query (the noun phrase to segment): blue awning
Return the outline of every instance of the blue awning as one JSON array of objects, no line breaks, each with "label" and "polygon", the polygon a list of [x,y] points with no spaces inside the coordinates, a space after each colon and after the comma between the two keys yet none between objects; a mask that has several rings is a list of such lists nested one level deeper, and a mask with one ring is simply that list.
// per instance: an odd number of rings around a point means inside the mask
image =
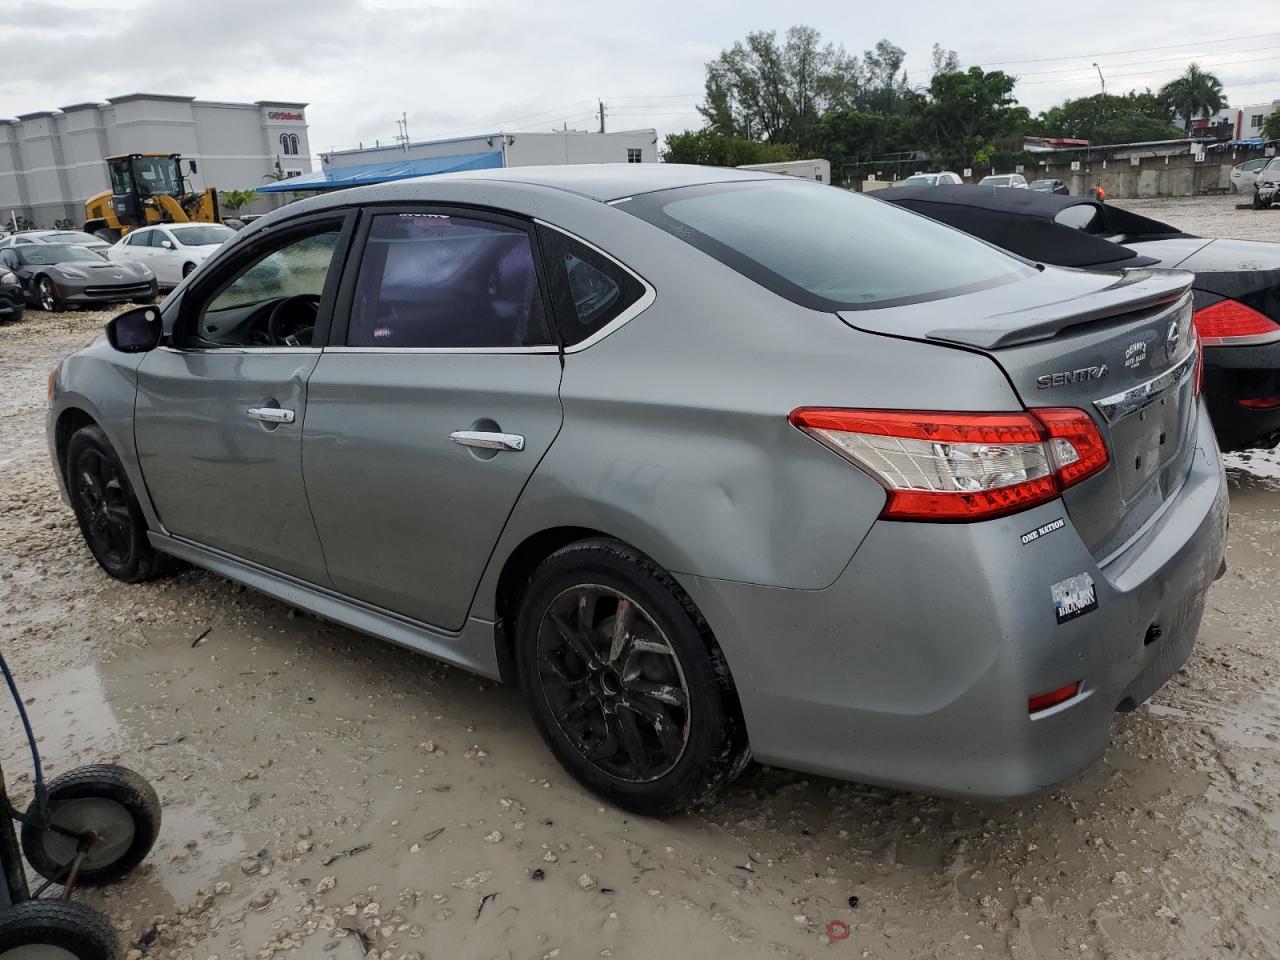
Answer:
[{"label": "blue awning", "polygon": [[498,168],[503,166],[501,151],[432,158],[340,167],[335,167],[262,185],[256,188],[257,192],[268,193],[304,191],[327,191],[458,171]]}]

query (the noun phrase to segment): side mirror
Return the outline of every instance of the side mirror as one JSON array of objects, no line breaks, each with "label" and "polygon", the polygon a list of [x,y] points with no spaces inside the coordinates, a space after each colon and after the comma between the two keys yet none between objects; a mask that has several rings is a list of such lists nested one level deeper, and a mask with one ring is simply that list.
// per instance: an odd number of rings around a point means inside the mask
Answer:
[{"label": "side mirror", "polygon": [[163,327],[159,309],[154,306],[142,306],[124,312],[112,318],[106,325],[106,335],[111,346],[118,351],[126,353],[141,353],[150,351],[158,345],[162,337]]},{"label": "side mirror", "polygon": [[189,172],[192,174],[198,173],[198,166],[196,160],[189,160],[188,163],[189,168]]},{"label": "side mirror", "polygon": [[160,244],[162,248],[169,249],[173,249],[173,243],[166,239],[162,239]]}]

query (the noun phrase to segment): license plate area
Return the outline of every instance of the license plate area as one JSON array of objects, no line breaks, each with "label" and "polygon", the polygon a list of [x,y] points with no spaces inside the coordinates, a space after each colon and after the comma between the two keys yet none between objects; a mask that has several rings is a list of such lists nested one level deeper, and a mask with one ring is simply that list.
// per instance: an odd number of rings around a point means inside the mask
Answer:
[{"label": "license plate area", "polygon": [[[1181,455],[1187,447],[1195,406],[1192,395],[1193,386],[1189,379],[1166,390],[1147,405],[1124,416],[1110,425],[1111,440],[1122,495],[1127,502],[1147,488],[1154,478],[1174,470],[1182,460]],[[1166,490],[1173,485],[1165,483]]]}]

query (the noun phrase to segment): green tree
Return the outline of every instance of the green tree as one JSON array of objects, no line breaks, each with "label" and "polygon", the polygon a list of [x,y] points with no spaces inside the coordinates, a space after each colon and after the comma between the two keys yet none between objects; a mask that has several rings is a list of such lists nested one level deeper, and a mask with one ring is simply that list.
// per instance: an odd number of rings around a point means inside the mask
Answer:
[{"label": "green tree", "polygon": [[792,149],[786,144],[757,142],[734,136],[726,136],[710,128],[670,134],[664,139],[663,162],[697,164],[714,166],[733,167],[751,164],[769,163],[786,161],[795,158]]},{"label": "green tree", "polygon": [[255,190],[227,190],[219,192],[219,200],[220,204],[230,209],[233,214],[237,214],[241,208],[253,202],[258,197]]},{"label": "green tree", "polygon": [[1262,136],[1267,140],[1271,140],[1280,139],[1280,109],[1278,109],[1268,116],[1265,121],[1262,130]]},{"label": "green tree", "polygon": [[1086,139],[1095,144],[1126,143],[1177,138],[1182,134],[1172,121],[1172,110],[1164,98],[1148,91],[1141,93],[1132,91],[1122,95],[1100,94],[1065,101],[1041,114],[1035,124],[1037,131],[1046,136],[1068,137]]},{"label": "green tree", "polygon": [[935,42],[932,47],[931,58],[931,68],[930,77],[943,73],[959,72],[960,68],[959,57],[955,50],[945,49],[940,44]]},{"label": "green tree", "polygon": [[864,52],[861,67],[855,70],[859,88],[855,100],[858,107],[864,111],[888,114],[900,111],[910,90],[905,75],[899,75],[905,56],[905,50],[882,38],[874,48]]},{"label": "green tree", "polygon": [[833,43],[822,44],[819,30],[805,26],[789,27],[781,44],[775,31],[752,32],[706,66],[705,101],[699,109],[711,129],[722,136],[792,145],[801,154],[813,149],[820,117],[830,109],[851,106],[861,86],[857,59]]},{"label": "green tree", "polygon": [[1203,70],[1197,63],[1191,63],[1183,75],[1163,86],[1159,92],[1160,97],[1183,118],[1184,131],[1189,132],[1194,118],[1207,117],[1228,106],[1222,84],[1215,75]]},{"label": "green tree", "polygon": [[1025,108],[1017,106],[1012,94],[1016,78],[1001,71],[987,72],[976,66],[962,72],[940,73],[932,78],[926,96],[915,102],[914,109],[920,125],[919,130],[922,141],[938,161],[953,166],[974,165],[976,156],[986,156],[997,139],[1021,135],[1030,125],[1030,115]]}]

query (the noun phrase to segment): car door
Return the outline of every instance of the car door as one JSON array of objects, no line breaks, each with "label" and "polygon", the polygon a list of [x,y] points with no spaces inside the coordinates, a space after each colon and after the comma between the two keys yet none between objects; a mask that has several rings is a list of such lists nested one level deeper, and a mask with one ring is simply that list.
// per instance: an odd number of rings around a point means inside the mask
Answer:
[{"label": "car door", "polygon": [[308,494],[334,587],[349,596],[442,629],[461,629],[485,565],[524,486],[560,429],[561,352],[554,344],[531,224],[497,215],[428,207],[366,211],[340,302],[351,305],[336,314],[333,336],[310,379],[302,454]]},{"label": "car door", "polygon": [[112,249],[114,255],[110,259],[128,260],[144,263],[150,266],[149,252],[153,230],[136,230],[130,232],[124,239],[121,245]]},{"label": "car door", "polygon": [[159,283],[166,285],[176,285],[181,279],[181,256],[173,234],[163,227],[158,227],[150,231],[150,243],[148,264],[156,275]]},{"label": "car door", "polygon": [[182,295],[167,343],[146,355],[139,368],[134,430],[139,458],[149,493],[165,529],[171,534],[315,584],[328,585],[320,544],[307,502],[302,475],[302,433],[307,409],[307,381],[316,365],[332,311],[353,214],[342,211],[280,223],[238,249]]}]

